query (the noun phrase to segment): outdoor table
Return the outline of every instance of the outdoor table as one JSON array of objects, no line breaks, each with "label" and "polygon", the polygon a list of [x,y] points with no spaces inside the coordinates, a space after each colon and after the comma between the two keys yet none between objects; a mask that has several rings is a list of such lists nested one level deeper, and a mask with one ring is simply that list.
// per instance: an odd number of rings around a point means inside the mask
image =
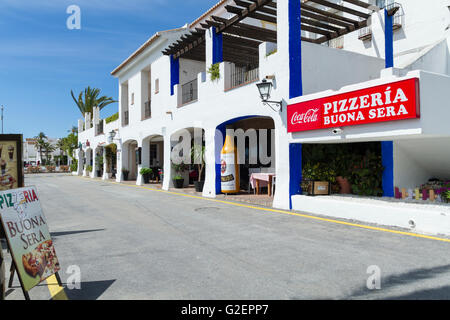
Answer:
[{"label": "outdoor table", "polygon": [[274,176],[275,178],[275,173],[252,173],[250,177],[250,183],[253,189],[256,189],[256,194],[260,195],[260,187],[264,187],[267,186],[268,188],[268,195],[272,197],[272,180]]}]

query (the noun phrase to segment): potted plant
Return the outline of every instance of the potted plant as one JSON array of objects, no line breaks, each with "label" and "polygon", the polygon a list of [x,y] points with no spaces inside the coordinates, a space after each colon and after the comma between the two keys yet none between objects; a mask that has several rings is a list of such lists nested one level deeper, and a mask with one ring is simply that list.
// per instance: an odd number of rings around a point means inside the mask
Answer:
[{"label": "potted plant", "polygon": [[172,166],[176,173],[176,174],[173,179],[173,183],[175,188],[183,188],[184,184],[184,179],[181,174],[186,170],[188,169],[188,166],[182,162],[180,164],[176,164],[172,163]]},{"label": "potted plant", "polygon": [[302,170],[302,179],[301,188],[304,194],[310,195],[323,194],[330,194],[331,183],[335,183],[336,173],[332,167],[325,163],[319,162],[311,163],[313,162],[307,162],[304,166]]},{"label": "potted plant", "polygon": [[207,71],[210,75],[211,81],[216,81],[220,79],[220,64],[218,63],[211,65]]},{"label": "potted plant", "polygon": [[337,149],[336,155],[332,163],[333,168],[336,173],[336,181],[339,187],[339,194],[352,194],[352,187],[349,179],[351,176],[352,171],[351,170],[352,164],[352,160],[353,156],[344,149]]},{"label": "potted plant", "polygon": [[198,180],[193,182],[195,183],[194,184],[196,192],[202,192],[203,190],[204,185],[203,172],[205,164],[204,156],[205,152],[205,146],[197,144],[198,145],[194,144],[191,149],[191,155],[193,163],[197,166],[198,172]]},{"label": "potted plant", "polygon": [[154,171],[150,168],[145,167],[140,170],[140,173],[143,177],[145,185],[146,183],[147,185],[150,181],[150,177],[153,172]]},{"label": "potted plant", "polygon": [[365,155],[361,157],[361,156],[354,155],[354,159],[352,163],[353,167],[352,171],[351,180],[353,192],[358,195],[369,196],[383,196],[382,181],[382,176],[384,169],[382,165],[381,156],[374,153],[375,152],[367,151]]},{"label": "potted plant", "polygon": [[122,168],[122,172],[124,181],[127,181],[128,180],[129,170],[125,168]]},{"label": "potted plant", "polygon": [[176,177],[175,175],[173,179],[174,187],[178,189],[179,189],[183,188],[184,184],[184,178],[182,176],[178,175],[176,175]]},{"label": "potted plant", "polygon": [[445,203],[449,203],[450,199],[450,190],[448,190],[442,193],[441,194],[441,201]]}]

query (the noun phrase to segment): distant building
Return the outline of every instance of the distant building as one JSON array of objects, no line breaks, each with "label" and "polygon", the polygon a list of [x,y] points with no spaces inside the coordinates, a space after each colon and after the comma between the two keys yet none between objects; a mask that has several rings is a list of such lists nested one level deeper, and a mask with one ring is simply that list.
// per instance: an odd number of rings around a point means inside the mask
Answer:
[{"label": "distant building", "polygon": [[[32,138],[26,138],[23,144],[23,160],[25,165],[38,165],[42,164],[42,161],[46,159],[45,149],[42,151],[42,155],[39,151],[36,145],[36,140],[38,139]],[[62,149],[56,147],[59,139],[53,138],[47,138],[48,142],[57,148],[54,151],[49,153],[49,160],[55,163],[55,161],[59,155],[65,158],[66,154]],[[61,163],[57,161],[56,165],[59,165]],[[67,162],[67,160],[63,160],[63,162]]]}]

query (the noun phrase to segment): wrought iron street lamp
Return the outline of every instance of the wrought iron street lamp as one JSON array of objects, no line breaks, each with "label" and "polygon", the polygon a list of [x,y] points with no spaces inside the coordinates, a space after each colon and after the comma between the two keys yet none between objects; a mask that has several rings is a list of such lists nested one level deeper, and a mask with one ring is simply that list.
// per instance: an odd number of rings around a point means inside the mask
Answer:
[{"label": "wrought iron street lamp", "polygon": [[[261,83],[257,83],[256,85],[259,91],[263,104],[267,105],[273,109],[275,111],[282,111],[282,101],[269,101],[271,92],[273,86],[272,82],[270,82],[265,79],[263,79]],[[278,110],[276,110],[271,106],[274,105],[278,106]]]}]

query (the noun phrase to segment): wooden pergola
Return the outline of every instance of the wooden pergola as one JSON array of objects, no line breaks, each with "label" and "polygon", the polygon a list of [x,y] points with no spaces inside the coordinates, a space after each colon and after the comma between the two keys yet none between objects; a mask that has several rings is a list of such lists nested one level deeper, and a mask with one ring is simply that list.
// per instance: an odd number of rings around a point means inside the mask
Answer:
[{"label": "wooden pergola", "polygon": [[[203,28],[197,28],[182,37],[163,51],[164,55],[171,55],[175,58],[181,57],[194,60],[205,61],[205,31],[211,27],[215,27],[215,32],[223,35],[223,57],[225,61],[240,62],[244,63],[252,59],[257,59],[259,45],[263,42],[277,42],[277,31],[261,27],[248,23],[243,20],[250,18],[273,24],[277,24],[277,3],[272,0],[234,0],[235,5],[226,5],[225,9],[230,13],[234,14],[231,18],[227,19],[213,15],[206,21],[200,24]],[[301,7],[301,30],[309,33],[310,37],[302,36],[302,41],[321,44],[349,33],[368,26],[368,19],[373,11],[379,10],[379,8],[359,0],[343,0],[344,2],[353,5],[350,7],[336,4],[326,0],[302,0]],[[346,17],[342,16],[345,12]]]}]

